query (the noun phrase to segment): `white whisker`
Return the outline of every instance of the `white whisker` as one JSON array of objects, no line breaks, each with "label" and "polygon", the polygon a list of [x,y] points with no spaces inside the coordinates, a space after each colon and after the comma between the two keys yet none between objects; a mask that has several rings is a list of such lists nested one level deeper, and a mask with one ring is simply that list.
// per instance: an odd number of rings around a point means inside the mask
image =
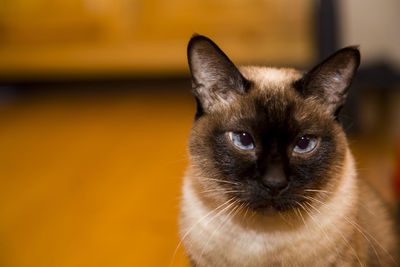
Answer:
[{"label": "white whisker", "polygon": [[[347,217],[345,216],[342,217],[350,224],[359,232],[361,233],[361,234],[371,246],[376,256],[378,261],[380,262],[380,259],[375,247],[370,240],[366,235],[368,235],[391,259],[395,264],[397,264],[396,263],[392,256],[376,239],[369,233],[358,224]],[[325,205],[325,203],[314,198],[309,196],[304,196],[308,199],[318,202],[323,205]]]},{"label": "white whisker", "polygon": [[[303,216],[301,212],[300,208],[298,208],[294,209],[294,210],[297,215],[297,212],[299,216],[303,222],[303,223],[305,227],[307,226]],[[296,203],[297,204],[300,206],[300,204],[297,200]]]},{"label": "white whisker", "polygon": [[218,179],[205,177],[200,178],[204,180],[214,181],[222,183],[224,183],[236,185],[240,185],[240,183],[239,182],[235,182]]},{"label": "white whisker", "polygon": [[375,247],[370,240],[366,235],[368,235],[375,243],[376,244],[388,255],[393,263],[397,266],[399,266],[398,265],[390,253],[376,240],[374,236],[373,236],[367,231],[358,224],[345,216],[344,215],[344,219],[350,224],[358,231],[360,232],[363,237],[367,240],[373,249],[376,256],[380,264],[380,259],[376,250]]},{"label": "white whisker", "polygon": [[[231,198],[222,204],[212,210],[202,217],[188,229],[181,239],[176,248],[172,256],[172,258],[169,266],[172,266],[174,260],[176,256],[176,254],[179,248],[184,240],[188,235],[194,228],[196,226],[199,224],[213,213],[217,211],[217,210],[225,205],[229,204],[234,199],[233,197]],[[220,211],[212,217],[211,220],[216,216],[222,211]],[[208,224],[210,221],[207,223]]]},{"label": "white whisker", "polygon": [[223,188],[214,188],[216,189],[211,189],[202,191],[199,193],[210,193],[214,192],[221,193],[242,193],[245,191],[241,190],[227,190]]},{"label": "white whisker", "polygon": [[[202,258],[206,248],[208,245],[208,244],[216,232],[220,230],[225,223],[231,218],[230,215],[236,210],[242,206],[235,206],[226,216],[222,221],[215,229],[209,237],[202,250],[199,257],[199,261]],[[237,204],[237,201],[233,201],[228,207],[224,208],[224,210],[229,209],[232,205]]]},{"label": "white whisker", "polygon": [[316,192],[328,194],[332,194],[333,192],[325,190],[315,189],[306,189],[303,191],[308,192]]},{"label": "white whisker", "polygon": [[[353,247],[350,243],[345,237],[341,231],[336,227],[335,228],[339,234],[342,238],[348,247],[350,247],[350,248],[357,259],[357,260],[360,265],[360,266],[364,266],[361,261],[357,253]],[[305,211],[313,221],[316,225],[317,226],[322,230],[328,239],[329,240],[330,240],[327,236],[326,232],[323,230],[321,226],[317,223],[315,219],[311,214],[311,212],[307,209],[306,209],[301,205],[304,209]],[[336,247],[335,248],[338,254],[339,253]],[[304,202],[307,204],[310,204],[306,202]]]}]

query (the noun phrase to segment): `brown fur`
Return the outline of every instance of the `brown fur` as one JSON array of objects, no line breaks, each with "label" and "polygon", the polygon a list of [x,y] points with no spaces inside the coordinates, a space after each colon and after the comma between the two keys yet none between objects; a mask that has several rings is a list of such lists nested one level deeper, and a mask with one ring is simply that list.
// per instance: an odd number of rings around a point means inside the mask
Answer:
[{"label": "brown fur", "polygon": [[[365,183],[357,177],[353,158],[348,146],[346,136],[338,123],[334,122],[332,108],[326,109],[319,99],[312,97],[305,98],[293,88],[293,83],[302,77],[301,73],[292,69],[281,69],[254,67],[241,67],[240,72],[252,85],[247,93],[230,93],[228,101],[213,101],[207,103],[212,111],[201,117],[194,123],[189,140],[190,163],[184,179],[183,194],[180,217],[180,232],[184,246],[190,257],[193,266],[392,266],[396,266],[396,240],[392,222],[383,203]],[[273,111],[291,109],[294,118],[292,123],[298,122],[317,133],[328,132],[333,139],[329,141],[334,147],[330,153],[334,155],[326,159],[330,164],[318,173],[322,178],[318,179],[311,188],[316,190],[304,191],[304,197],[308,199],[294,208],[280,211],[268,217],[236,200],[229,192],[230,184],[234,183],[223,175],[217,165],[214,146],[209,144],[215,129],[230,131],[257,116],[259,112],[256,108],[255,99]],[[256,159],[256,155],[252,151],[234,151],[243,162]],[[309,155],[302,155],[290,158],[294,163],[306,161]],[[286,119],[282,112],[281,119]]]}]

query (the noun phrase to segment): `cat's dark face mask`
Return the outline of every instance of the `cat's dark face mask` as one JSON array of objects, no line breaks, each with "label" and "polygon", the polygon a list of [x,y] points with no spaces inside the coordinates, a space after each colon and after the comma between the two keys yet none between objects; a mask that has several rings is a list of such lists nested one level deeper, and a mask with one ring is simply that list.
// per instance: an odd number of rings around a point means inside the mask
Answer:
[{"label": "cat's dark face mask", "polygon": [[344,135],[334,118],[328,114],[310,109],[304,106],[304,100],[295,94],[274,92],[270,94],[257,94],[252,92],[250,96],[237,100],[239,105],[229,108],[229,112],[225,110],[217,111],[211,116],[205,115],[197,121],[193,131],[203,131],[203,135],[194,134],[190,151],[193,159],[204,158],[210,159],[199,167],[205,172],[205,176],[220,181],[217,186],[223,188],[228,197],[234,197],[243,205],[260,212],[283,211],[296,207],[305,200],[307,196],[312,197],[315,190],[328,189],[331,181],[336,179],[335,175],[341,172],[346,146]]},{"label": "cat's dark face mask", "polygon": [[292,70],[281,70],[286,76],[277,83],[262,83],[251,68],[244,68],[240,71],[212,41],[202,36],[194,36],[189,44],[188,51],[189,63],[192,75],[193,90],[197,101],[198,107],[189,143],[191,162],[204,179],[202,184],[211,196],[217,192],[219,197],[235,200],[238,204],[263,214],[271,214],[277,211],[285,211],[304,206],[315,197],[316,192],[328,192],[334,189],[342,169],[347,145],[344,134],[337,120],[338,112],[344,103],[351,80],[359,64],[359,51],[351,47],[340,50],[306,74],[302,75]]}]

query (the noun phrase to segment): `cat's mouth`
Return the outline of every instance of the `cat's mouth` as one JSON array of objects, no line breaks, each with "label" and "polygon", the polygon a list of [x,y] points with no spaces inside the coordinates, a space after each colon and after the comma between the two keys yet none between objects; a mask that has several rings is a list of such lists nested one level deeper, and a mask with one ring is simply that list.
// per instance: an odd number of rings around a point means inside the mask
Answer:
[{"label": "cat's mouth", "polygon": [[273,216],[279,213],[280,212],[284,212],[292,209],[296,207],[295,203],[285,200],[287,201],[279,201],[279,199],[275,199],[275,200],[264,201],[264,203],[253,203],[249,205],[254,211],[262,215],[267,216]]}]

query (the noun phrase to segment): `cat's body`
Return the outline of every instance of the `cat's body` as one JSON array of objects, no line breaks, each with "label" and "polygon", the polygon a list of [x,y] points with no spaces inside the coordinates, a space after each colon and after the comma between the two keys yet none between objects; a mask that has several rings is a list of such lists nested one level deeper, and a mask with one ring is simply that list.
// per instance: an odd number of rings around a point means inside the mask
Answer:
[{"label": "cat's body", "polygon": [[184,181],[180,223],[182,241],[194,266],[395,266],[396,241],[392,223],[384,206],[372,190],[357,177],[353,159],[345,135],[336,119],[337,111],[343,104],[347,88],[359,64],[358,50],[352,48],[336,54],[306,75],[295,70],[253,67],[236,68],[215,44],[205,37],[195,36],[189,45],[189,63],[191,68],[195,95],[199,106],[189,141],[190,162]]}]

